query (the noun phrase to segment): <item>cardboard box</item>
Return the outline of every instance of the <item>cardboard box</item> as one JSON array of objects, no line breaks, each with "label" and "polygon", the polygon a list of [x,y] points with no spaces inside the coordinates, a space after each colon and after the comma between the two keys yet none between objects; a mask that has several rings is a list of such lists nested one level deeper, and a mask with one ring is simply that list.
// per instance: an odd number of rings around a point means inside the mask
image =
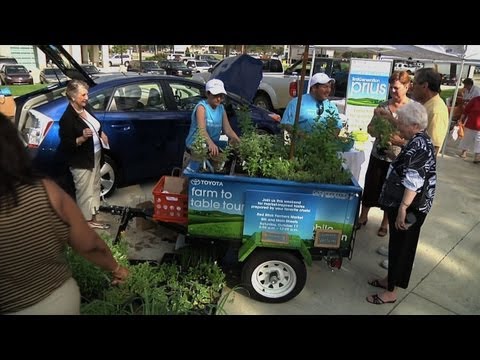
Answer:
[{"label": "cardboard box", "polygon": [[13,96],[10,96],[0,95],[0,112],[1,112],[8,117],[14,118],[15,114],[16,107],[15,102]]},{"label": "cardboard box", "polygon": [[186,194],[187,190],[187,183],[186,181],[187,179],[183,177],[165,176],[164,179],[163,191],[174,194]]}]

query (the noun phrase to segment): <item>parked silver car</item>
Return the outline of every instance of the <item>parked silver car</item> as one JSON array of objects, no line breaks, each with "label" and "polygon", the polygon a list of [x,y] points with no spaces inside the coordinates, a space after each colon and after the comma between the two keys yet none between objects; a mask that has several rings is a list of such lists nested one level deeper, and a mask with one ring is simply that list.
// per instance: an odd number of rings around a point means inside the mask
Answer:
[{"label": "parked silver car", "polygon": [[39,77],[39,81],[41,84],[45,84],[56,83],[66,81],[70,79],[62,73],[64,72],[57,68],[45,68],[40,72]]}]

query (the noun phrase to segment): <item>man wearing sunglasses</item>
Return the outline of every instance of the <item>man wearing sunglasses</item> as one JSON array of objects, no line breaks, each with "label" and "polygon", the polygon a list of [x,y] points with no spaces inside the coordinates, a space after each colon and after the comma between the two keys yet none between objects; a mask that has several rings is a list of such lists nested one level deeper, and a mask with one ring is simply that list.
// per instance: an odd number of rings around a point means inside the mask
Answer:
[{"label": "man wearing sunglasses", "polygon": [[[324,73],[317,73],[312,76],[310,84],[310,92],[302,96],[299,120],[299,126],[302,131],[306,132],[310,132],[314,124],[320,122],[326,122],[329,117],[332,116],[336,119],[338,128],[342,128],[342,123],[336,105],[328,100],[331,91],[331,87],[335,80]],[[297,97],[290,101],[286,108],[281,121],[281,124],[292,126],[294,125],[295,115],[298,99]]]}]

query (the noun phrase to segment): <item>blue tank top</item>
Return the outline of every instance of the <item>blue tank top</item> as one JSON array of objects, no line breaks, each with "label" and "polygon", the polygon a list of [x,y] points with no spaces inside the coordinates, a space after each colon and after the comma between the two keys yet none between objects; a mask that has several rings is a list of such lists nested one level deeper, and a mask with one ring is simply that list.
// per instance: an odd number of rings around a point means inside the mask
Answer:
[{"label": "blue tank top", "polygon": [[192,113],[191,118],[191,124],[190,129],[188,135],[186,139],[186,147],[190,148],[195,140],[195,136],[197,132],[198,126],[196,116],[197,109],[201,105],[205,108],[206,122],[206,130],[212,141],[216,143],[220,142],[219,141],[222,130],[224,107],[222,103],[214,109],[208,104],[207,100],[201,100],[195,107]]}]

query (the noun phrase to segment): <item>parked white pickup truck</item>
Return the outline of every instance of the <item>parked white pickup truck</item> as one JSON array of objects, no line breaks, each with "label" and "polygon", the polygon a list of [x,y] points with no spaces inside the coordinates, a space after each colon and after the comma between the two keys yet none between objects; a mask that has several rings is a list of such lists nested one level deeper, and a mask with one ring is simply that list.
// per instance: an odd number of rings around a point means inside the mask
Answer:
[{"label": "parked white pickup truck", "polygon": [[[293,97],[297,96],[298,90],[298,81],[301,72],[302,62],[298,61],[283,72],[277,70],[282,69],[280,60],[276,59],[269,59],[270,63],[268,66],[264,61],[263,76],[253,100],[254,104],[263,108],[280,113],[285,109],[288,103]],[[348,79],[348,71],[349,65],[348,61],[343,61],[339,59],[316,57],[314,67],[314,73],[319,72],[324,72],[331,77],[335,78],[336,82],[331,95],[339,97],[345,97]],[[193,78],[204,82],[208,81],[211,75],[212,68],[208,73],[193,74]],[[305,92],[308,85],[311,61],[309,60],[307,64],[304,91]],[[276,65],[275,60],[280,63],[280,68]]]},{"label": "parked white pickup truck", "polygon": [[[288,83],[296,80],[296,76],[285,76],[283,70],[283,66],[280,60],[276,58],[272,58],[270,59],[260,59],[263,64],[263,77],[253,100],[254,104],[263,108],[273,111],[278,108],[279,104],[287,103],[291,98],[288,92]],[[206,83],[211,77],[211,73],[216,66],[221,66],[221,62],[220,62],[206,73],[193,74],[193,79],[199,80]],[[281,90],[286,84],[286,91]]]}]

